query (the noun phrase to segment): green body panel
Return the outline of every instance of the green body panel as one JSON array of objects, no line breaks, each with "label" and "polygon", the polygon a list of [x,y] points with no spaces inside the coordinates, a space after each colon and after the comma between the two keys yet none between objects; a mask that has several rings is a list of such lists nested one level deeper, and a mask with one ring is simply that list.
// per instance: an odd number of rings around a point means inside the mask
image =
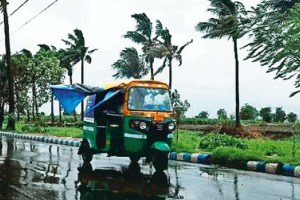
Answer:
[{"label": "green body panel", "polygon": [[151,149],[154,149],[166,152],[170,152],[171,150],[169,146],[166,142],[156,141],[158,142],[154,142],[151,147]]},{"label": "green body panel", "polygon": [[110,148],[110,136],[105,129],[104,131],[103,129],[105,136],[105,141],[101,141],[106,144],[105,145],[105,146],[101,148],[97,142],[99,141],[99,132],[96,123],[86,122],[84,122],[83,129],[83,139],[86,139],[90,145],[91,148],[96,151],[103,152],[107,152]]},{"label": "green body panel", "polygon": [[93,123],[88,122],[84,122],[83,125],[83,138],[87,140],[92,148],[99,149],[97,148],[96,139],[96,125]]},{"label": "green body panel", "polygon": [[[116,118],[108,118],[106,126],[99,126],[95,123],[89,122],[84,121],[83,132],[83,139],[85,139],[89,142],[90,146],[94,151],[94,153],[109,153],[110,155],[123,156],[137,156],[142,157],[147,155],[147,154],[152,148],[167,152],[169,152],[172,141],[172,137],[168,137],[165,141],[161,142],[155,142],[152,144],[148,138],[146,133],[136,130],[130,127],[130,120],[141,120],[145,121],[152,122],[152,118],[147,118],[139,116],[123,116]],[[171,118],[167,118],[163,121],[166,122],[172,120]],[[154,133],[148,133],[149,136]],[[106,133],[104,138],[103,133]]]}]

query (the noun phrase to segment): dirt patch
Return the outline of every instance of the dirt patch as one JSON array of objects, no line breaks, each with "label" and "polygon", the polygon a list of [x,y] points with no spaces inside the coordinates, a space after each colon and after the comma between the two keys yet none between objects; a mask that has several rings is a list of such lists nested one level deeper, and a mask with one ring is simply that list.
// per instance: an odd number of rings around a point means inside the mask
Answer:
[{"label": "dirt patch", "polygon": [[223,125],[220,130],[221,133],[223,133],[234,136],[234,137],[247,138],[254,138],[256,139],[260,138],[264,138],[265,136],[260,132],[256,130],[249,130],[244,128],[243,126],[239,127],[224,125]]},{"label": "dirt patch", "polygon": [[[194,131],[201,131],[205,133],[206,134],[212,132],[220,133],[224,133],[235,137],[246,138],[252,138],[256,139],[258,138],[275,139],[275,140],[279,139],[288,138],[293,136],[293,131],[290,125],[288,126],[284,126],[272,125],[266,124],[268,125],[243,125],[240,127],[236,127],[233,125],[180,125],[179,129]],[[295,133],[300,133],[300,129],[298,130],[294,130]]]}]

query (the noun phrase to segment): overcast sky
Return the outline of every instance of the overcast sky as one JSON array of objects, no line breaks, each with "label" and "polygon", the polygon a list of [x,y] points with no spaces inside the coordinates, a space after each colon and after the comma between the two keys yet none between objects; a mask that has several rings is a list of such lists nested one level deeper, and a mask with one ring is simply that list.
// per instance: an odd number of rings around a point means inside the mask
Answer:
[{"label": "overcast sky", "polygon": [[[207,111],[211,117],[215,117],[218,109],[223,108],[227,111],[228,115],[234,114],[235,106],[235,89],[233,43],[225,38],[220,40],[201,39],[202,33],[195,31],[195,27],[198,22],[207,20],[211,15],[206,11],[209,6],[209,0],[59,0],[36,18],[31,19],[55,0],[29,0],[22,8],[9,18],[11,37],[11,48],[12,54],[25,48],[35,53],[38,49],[37,44],[44,44],[53,45],[60,49],[66,47],[60,39],[67,39],[67,35],[77,28],[83,31],[87,47],[100,49],[92,55],[92,64],[85,64],[85,84],[95,86],[115,80],[111,77],[115,73],[110,67],[119,57],[120,51],[127,47],[137,47],[140,51],[140,47],[129,40],[122,37],[126,32],[135,28],[135,20],[131,18],[132,14],[145,12],[154,24],[157,18],[161,21],[163,25],[169,29],[172,36],[173,44],[180,46],[193,39],[193,43],[186,47],[182,53],[183,59],[183,65],[179,67],[177,62],[173,62],[173,88],[177,89],[181,95],[182,99],[187,99],[191,105],[187,115],[194,116],[203,111]],[[274,74],[266,74],[266,68],[261,67],[258,63],[243,60],[247,54],[246,50],[240,50],[240,101],[241,107],[246,103],[254,106],[258,109],[269,106],[273,108],[282,106],[286,113],[294,112],[300,115],[299,107],[300,93],[291,99],[288,95],[295,90],[293,81],[273,80]],[[11,13],[26,0],[9,0],[8,13]],[[0,53],[5,54],[3,25],[1,25],[0,42]],[[80,68],[79,63],[74,69],[73,82],[80,82]],[[248,8],[257,4],[260,0],[245,0],[241,2]],[[164,73],[156,78],[168,83],[167,68]],[[240,47],[247,43],[248,38],[244,38],[238,42]]]}]

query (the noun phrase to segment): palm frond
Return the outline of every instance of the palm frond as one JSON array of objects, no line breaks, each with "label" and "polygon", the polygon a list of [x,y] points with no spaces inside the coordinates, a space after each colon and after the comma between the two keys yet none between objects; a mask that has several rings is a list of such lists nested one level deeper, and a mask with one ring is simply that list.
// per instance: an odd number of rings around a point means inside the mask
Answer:
[{"label": "palm frond", "polygon": [[179,53],[179,56],[185,47],[193,42],[193,39],[190,40],[190,41],[185,44],[181,47],[179,49],[177,52],[178,55]]},{"label": "palm frond", "polygon": [[91,56],[87,55],[86,55],[84,59],[89,65],[92,61],[92,60]]},{"label": "palm frond", "polygon": [[151,39],[152,29],[152,24],[150,20],[145,13],[140,13],[142,14],[134,14],[130,17],[133,17],[136,21],[137,22],[136,27],[136,31],[140,33],[144,36],[148,38],[149,39]]},{"label": "palm frond", "polygon": [[148,41],[146,37],[139,33],[135,31],[129,31],[122,37],[132,40],[132,41],[137,43],[140,44],[144,44]]},{"label": "palm frond", "polygon": [[89,49],[88,54],[91,54],[99,49],[96,48],[91,50],[90,51]]}]

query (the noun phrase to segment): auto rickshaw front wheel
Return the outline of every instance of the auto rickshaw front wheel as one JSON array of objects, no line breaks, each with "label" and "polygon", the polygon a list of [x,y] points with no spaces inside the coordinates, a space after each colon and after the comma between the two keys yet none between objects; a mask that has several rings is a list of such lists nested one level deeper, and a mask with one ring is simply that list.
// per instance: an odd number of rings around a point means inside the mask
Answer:
[{"label": "auto rickshaw front wheel", "polygon": [[89,163],[91,162],[93,158],[93,154],[91,150],[87,141],[84,141],[80,144],[82,145],[81,147],[82,151],[81,152],[82,158],[84,162],[85,163]]},{"label": "auto rickshaw front wheel", "polygon": [[153,159],[153,163],[155,170],[159,172],[164,170],[168,169],[168,154],[169,152],[162,151],[156,150],[154,152]]}]

